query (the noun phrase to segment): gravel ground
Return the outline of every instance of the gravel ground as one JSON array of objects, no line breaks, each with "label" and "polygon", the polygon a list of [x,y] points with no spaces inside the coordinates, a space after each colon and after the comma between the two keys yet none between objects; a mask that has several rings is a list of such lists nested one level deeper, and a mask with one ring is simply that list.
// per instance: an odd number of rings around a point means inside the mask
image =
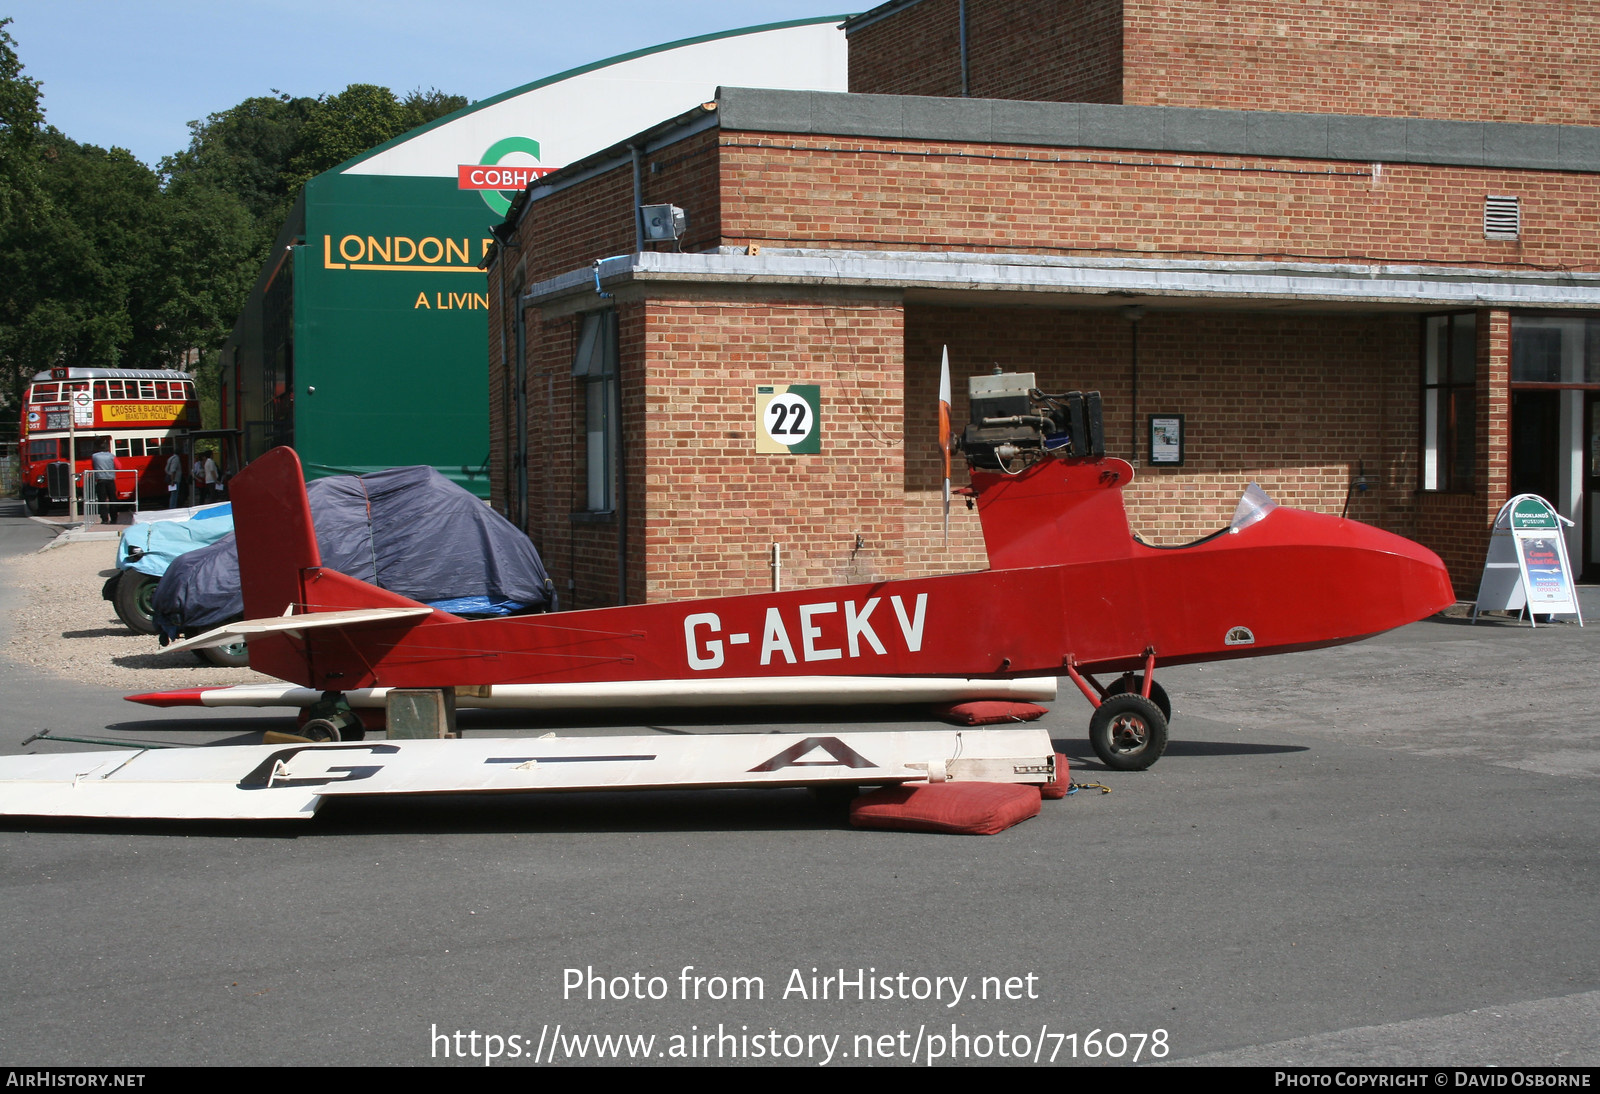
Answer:
[{"label": "gravel ground", "polygon": [[229,669],[201,663],[192,652],[166,652],[155,637],[137,634],[119,620],[111,603],[101,598],[101,586],[115,570],[116,545],[115,541],[57,542],[37,553],[14,558],[4,567],[3,580],[22,593],[2,652],[6,658],[76,681],[136,692],[267,682],[271,679],[247,669]]}]

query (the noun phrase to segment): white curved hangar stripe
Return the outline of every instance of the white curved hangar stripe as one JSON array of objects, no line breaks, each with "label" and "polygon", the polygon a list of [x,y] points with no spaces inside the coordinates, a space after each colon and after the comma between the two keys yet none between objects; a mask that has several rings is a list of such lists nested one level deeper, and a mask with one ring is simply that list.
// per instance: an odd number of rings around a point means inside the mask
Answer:
[{"label": "white curved hangar stripe", "polygon": [[508,136],[526,136],[540,142],[540,166],[559,167],[617,143],[664,120],[714,98],[719,85],[798,90],[843,91],[847,89],[846,38],[834,19],[827,22],[737,33],[708,41],[699,41],[610,63],[538,86],[472,111],[356,163],[342,173],[454,178],[459,164],[478,163],[487,148]]}]

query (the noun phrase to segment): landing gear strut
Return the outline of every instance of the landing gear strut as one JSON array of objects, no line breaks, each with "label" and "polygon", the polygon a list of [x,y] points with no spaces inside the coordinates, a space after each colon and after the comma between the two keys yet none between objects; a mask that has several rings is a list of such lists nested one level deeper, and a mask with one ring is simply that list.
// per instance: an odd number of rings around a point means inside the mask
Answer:
[{"label": "landing gear strut", "polygon": [[1065,666],[1069,676],[1095,708],[1089,727],[1090,742],[1100,760],[1113,770],[1134,771],[1147,769],[1159,759],[1167,745],[1171,704],[1163,688],[1153,680],[1155,656],[1153,648],[1146,649],[1143,675],[1128,673],[1104,687],[1090,675],[1081,673],[1070,657]]},{"label": "landing gear strut", "polygon": [[334,691],[326,691],[320,699],[302,712],[299,719],[301,735],[316,742],[360,741],[363,737],[366,727],[359,713],[352,709],[342,693]]}]

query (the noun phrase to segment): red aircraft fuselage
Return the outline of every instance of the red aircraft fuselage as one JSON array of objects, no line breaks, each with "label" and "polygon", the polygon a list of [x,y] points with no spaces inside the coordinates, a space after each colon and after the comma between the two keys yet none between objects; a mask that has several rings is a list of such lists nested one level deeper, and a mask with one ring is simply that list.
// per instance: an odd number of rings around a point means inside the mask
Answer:
[{"label": "red aircraft fuselage", "polygon": [[[1045,458],[1014,475],[973,472],[973,487],[991,563],[990,570],[919,579],[473,621],[436,611],[427,617],[323,628],[249,639],[252,667],[303,686],[340,691],[371,687],[433,688],[470,685],[818,675],[1007,677],[1132,671],[1153,663],[1175,664],[1271,654],[1347,643],[1424,618],[1455,602],[1448,575],[1437,555],[1415,543],[1358,522],[1279,507],[1254,524],[1180,548],[1151,547],[1131,536],[1120,494],[1133,472],[1123,460]],[[297,457],[285,448],[260,458],[234,480],[232,490],[246,617],[377,607],[416,607],[416,603],[320,566]]]}]

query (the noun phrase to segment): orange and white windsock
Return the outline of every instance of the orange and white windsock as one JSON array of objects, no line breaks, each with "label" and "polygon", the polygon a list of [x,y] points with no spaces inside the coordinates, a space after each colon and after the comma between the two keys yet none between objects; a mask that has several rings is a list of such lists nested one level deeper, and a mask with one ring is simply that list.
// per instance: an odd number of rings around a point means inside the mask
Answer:
[{"label": "orange and white windsock", "polygon": [[943,464],[943,516],[944,544],[948,547],[948,529],[951,493],[951,457],[950,453],[951,433],[951,387],[948,354],[948,346],[942,348],[942,355],[939,394],[939,441]]}]

